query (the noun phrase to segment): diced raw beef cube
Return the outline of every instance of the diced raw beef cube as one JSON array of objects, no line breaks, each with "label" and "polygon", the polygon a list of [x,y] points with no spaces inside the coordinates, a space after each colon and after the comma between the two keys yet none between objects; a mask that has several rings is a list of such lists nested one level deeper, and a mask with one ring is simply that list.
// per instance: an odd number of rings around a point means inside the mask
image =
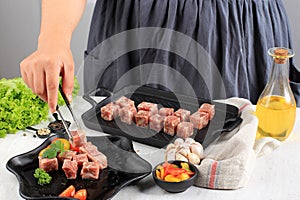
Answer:
[{"label": "diced raw beef cube", "polygon": [[165,116],[170,116],[174,114],[174,108],[160,108],[159,113],[160,115]]},{"label": "diced raw beef cube", "polygon": [[81,167],[84,162],[88,162],[88,157],[86,153],[82,154],[80,154],[74,155],[73,160],[77,162],[78,166],[80,166]]},{"label": "diced raw beef cube", "polygon": [[136,108],[131,106],[127,106],[129,107],[124,107],[119,110],[119,113],[121,121],[125,123],[130,124],[133,122],[134,118],[134,117],[137,112]]},{"label": "diced raw beef cube", "polygon": [[115,104],[120,106],[121,108],[131,106],[135,107],[133,106],[135,106],[134,101],[124,96],[120,97],[117,101],[116,99]]},{"label": "diced raw beef cube", "polygon": [[110,103],[102,107],[101,108],[101,116],[104,120],[108,121],[112,121],[114,119],[118,117],[119,105],[115,105],[114,103]]},{"label": "diced raw beef cube", "polygon": [[175,116],[179,117],[181,122],[188,122],[190,117],[190,112],[191,111],[187,110],[181,108],[177,110],[174,114]]},{"label": "diced raw beef cube", "polygon": [[203,103],[198,110],[200,112],[204,112],[209,114],[209,120],[210,120],[214,117],[215,113],[215,105],[210,104],[206,103]]},{"label": "diced raw beef cube", "polygon": [[107,167],[107,158],[104,154],[99,151],[98,151],[97,147],[90,142],[88,142],[79,148],[79,149],[81,153],[86,153],[88,157],[88,159],[94,162],[98,162],[100,166],[102,170],[103,169]]},{"label": "diced raw beef cube", "polygon": [[70,132],[73,137],[73,144],[71,144],[75,147],[79,147],[87,141],[86,136],[84,131],[80,130],[76,130],[74,131],[70,131]]},{"label": "diced raw beef cube", "polygon": [[182,122],[178,124],[177,129],[177,136],[183,138],[187,138],[193,135],[193,129],[194,131],[193,123],[189,122]]},{"label": "diced raw beef cube", "polygon": [[157,104],[152,103],[148,102],[141,102],[137,107],[139,112],[141,110],[148,111],[152,114],[151,115],[157,114],[158,113],[158,109]]},{"label": "diced raw beef cube", "polygon": [[164,131],[165,133],[173,136],[176,132],[177,125],[180,123],[180,118],[175,116],[167,116],[164,121]]},{"label": "diced raw beef cube", "polygon": [[58,170],[58,159],[56,157],[51,159],[39,157],[39,168],[40,168],[46,171],[47,172],[54,171]]},{"label": "diced raw beef cube", "polygon": [[69,179],[76,179],[77,176],[78,166],[76,161],[73,161],[65,159],[63,164],[62,168],[68,180]]},{"label": "diced raw beef cube", "polygon": [[150,130],[151,129],[157,131],[157,132],[161,131],[164,125],[164,121],[165,117],[158,114],[157,114],[150,116],[149,123]]},{"label": "diced raw beef cube", "polygon": [[62,163],[65,159],[72,160],[73,158],[77,153],[76,151],[66,150],[68,151],[61,152],[63,153],[59,153],[59,155],[57,157],[59,162]]},{"label": "diced raw beef cube", "polygon": [[195,128],[200,130],[201,129],[207,125],[209,120],[209,114],[204,112],[203,113],[199,112],[197,112],[193,113],[190,117],[190,122],[193,123],[194,127]]},{"label": "diced raw beef cube", "polygon": [[95,180],[99,178],[99,173],[100,169],[98,163],[94,162],[84,162],[83,165],[80,175],[81,175],[82,179],[90,179]]},{"label": "diced raw beef cube", "polygon": [[137,126],[147,127],[149,123],[149,117],[150,113],[149,111],[141,110],[139,111],[135,114],[135,122]]}]

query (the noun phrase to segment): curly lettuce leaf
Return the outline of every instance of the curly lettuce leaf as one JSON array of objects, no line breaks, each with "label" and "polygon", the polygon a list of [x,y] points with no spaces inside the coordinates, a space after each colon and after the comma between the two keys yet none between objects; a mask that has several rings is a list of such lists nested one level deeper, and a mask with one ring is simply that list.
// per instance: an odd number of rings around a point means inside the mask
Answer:
[{"label": "curly lettuce leaf", "polygon": [[[46,120],[49,112],[47,103],[43,101],[28,88],[22,79],[23,78],[17,77],[19,78],[7,79],[4,78],[0,80],[0,138],[5,137],[7,133],[15,133],[19,130],[24,130],[28,126],[41,123],[42,121]],[[79,89],[79,84],[75,78],[75,84],[73,93],[73,97],[77,96]],[[62,97],[58,97],[59,105],[64,105]]]}]

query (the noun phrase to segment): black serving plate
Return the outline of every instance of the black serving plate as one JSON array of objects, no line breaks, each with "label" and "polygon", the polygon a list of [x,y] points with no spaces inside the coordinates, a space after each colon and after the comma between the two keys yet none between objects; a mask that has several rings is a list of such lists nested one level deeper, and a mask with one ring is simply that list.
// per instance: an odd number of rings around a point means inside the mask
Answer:
[{"label": "black serving plate", "polygon": [[101,94],[101,95],[105,94],[109,96],[99,103],[96,102],[92,99],[91,94],[84,95],[84,99],[88,101],[92,106],[92,108],[83,114],[82,117],[84,124],[91,129],[104,132],[113,135],[123,136],[129,138],[138,142],[160,148],[165,147],[177,137],[164,134],[163,130],[158,133],[148,128],[139,127],[134,124],[130,125],[123,123],[118,119],[111,121],[106,121],[101,118],[101,107],[116,100],[121,96],[125,96],[133,100],[136,106],[140,103],[144,101],[156,103],[161,107],[172,107],[175,111],[180,108],[183,108],[191,111],[191,114],[197,111],[201,104],[206,103],[215,104],[215,116],[204,129],[198,130],[194,129],[194,133],[193,138],[202,144],[204,148],[214,141],[220,134],[231,131],[239,125],[242,121],[240,114],[239,109],[235,106],[199,98],[195,98],[178,94],[174,94],[173,92],[161,90],[147,86],[142,86],[136,89],[126,88],[115,93],[113,93],[102,88],[99,88],[95,91],[93,91],[94,95]]},{"label": "black serving plate", "polygon": [[70,185],[74,185],[77,190],[83,188],[87,189],[88,199],[93,200],[101,200],[110,199],[125,186],[141,179],[145,177],[151,173],[152,167],[148,162],[144,160],[136,154],[133,148],[132,143],[129,139],[123,137],[111,136],[88,137],[88,141],[90,141],[99,148],[97,149],[106,155],[108,159],[108,168],[101,171],[98,180],[84,180],[79,176],[74,180],[69,180],[66,178],[62,169],[49,173],[52,177],[51,184],[42,186],[37,184],[37,180],[33,176],[35,169],[38,168],[38,155],[41,150],[49,145],[56,136],[53,136],[45,140],[45,141],[42,145],[31,151],[14,157],[9,160],[6,166],[8,170],[15,174],[19,182],[19,191],[21,196],[26,199],[73,199],[58,197],[59,194]]}]

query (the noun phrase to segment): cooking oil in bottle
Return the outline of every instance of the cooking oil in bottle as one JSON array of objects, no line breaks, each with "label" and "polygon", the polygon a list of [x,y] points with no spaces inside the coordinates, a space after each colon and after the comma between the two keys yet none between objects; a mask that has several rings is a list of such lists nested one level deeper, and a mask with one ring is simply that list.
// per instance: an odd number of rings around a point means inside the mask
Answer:
[{"label": "cooking oil in bottle", "polygon": [[289,49],[280,47],[276,47],[269,50],[268,52],[273,58],[273,65],[271,75],[269,80],[265,88],[260,96],[256,106],[256,115],[259,120],[258,128],[256,138],[267,137],[272,137],[278,140],[282,141],[286,139],[290,134],[294,126],[296,114],[296,105],[294,97],[289,84],[288,77],[288,59],[294,55],[293,51]]},{"label": "cooking oil in bottle", "polygon": [[266,96],[258,101],[256,109],[256,114],[259,119],[258,133],[258,137],[271,137],[275,138],[279,140],[285,140],[290,134],[294,126],[295,120],[296,106],[291,103],[281,96]]}]

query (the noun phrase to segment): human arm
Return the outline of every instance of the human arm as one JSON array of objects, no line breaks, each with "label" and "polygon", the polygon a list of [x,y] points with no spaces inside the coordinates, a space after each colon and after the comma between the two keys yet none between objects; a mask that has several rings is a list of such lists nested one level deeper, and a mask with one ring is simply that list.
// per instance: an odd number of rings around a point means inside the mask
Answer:
[{"label": "human arm", "polygon": [[42,0],[42,9],[41,24],[37,50],[30,55],[21,62],[20,65],[21,74],[24,81],[32,90],[36,94],[42,99],[48,103],[50,111],[54,112],[56,109],[58,93],[59,77],[62,76],[62,85],[64,93],[65,93],[70,101],[72,93],[74,81],[74,63],[70,46],[72,34],[80,20],[86,5],[86,0]]}]

